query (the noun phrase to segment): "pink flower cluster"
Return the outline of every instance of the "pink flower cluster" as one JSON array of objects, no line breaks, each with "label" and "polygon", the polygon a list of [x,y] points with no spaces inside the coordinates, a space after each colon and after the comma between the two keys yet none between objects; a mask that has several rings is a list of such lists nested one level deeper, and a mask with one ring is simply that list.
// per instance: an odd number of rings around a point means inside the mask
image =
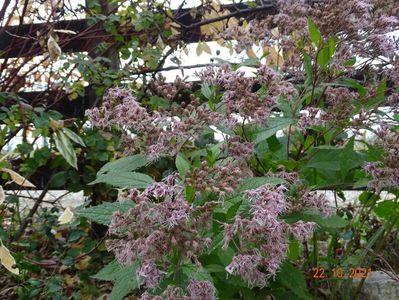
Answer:
[{"label": "pink flower cluster", "polygon": [[285,195],[286,188],[283,186],[276,186],[264,185],[252,190],[245,191],[245,196],[250,202],[250,219],[243,218],[239,215],[235,216],[233,223],[229,224],[225,224],[224,237],[224,246],[227,247],[231,241],[238,237],[240,253],[234,256],[230,264],[226,267],[226,271],[231,274],[239,275],[251,286],[265,286],[269,276],[274,276],[287,253],[289,236],[292,234],[299,239],[305,239],[310,237],[315,227],[316,223],[299,221],[290,225],[280,218],[288,209],[287,199]]},{"label": "pink flower cluster", "polygon": [[150,295],[147,291],[140,298],[140,300],[217,300],[216,290],[212,283],[208,281],[191,280],[184,294],[181,288],[177,287],[168,286],[163,293],[159,296]]},{"label": "pink flower cluster", "polygon": [[[325,1],[289,0],[277,0],[278,12],[276,15],[250,21],[246,27],[239,26],[228,28],[221,36],[226,39],[232,39],[238,41],[234,49],[239,53],[250,48],[254,45],[259,45],[263,47],[268,47],[272,46],[279,47],[285,55],[281,67],[282,72],[299,79],[304,77],[302,56],[303,52],[302,43],[310,40],[308,29],[308,18],[311,17],[324,38],[335,37],[338,41],[338,46],[332,62],[334,69],[351,72],[354,68],[345,64],[350,58],[357,57],[373,60],[372,65],[378,61],[385,67],[387,62],[393,64],[398,55],[399,43],[392,35],[386,35],[399,29],[399,3],[394,0],[347,0]],[[381,56],[385,58],[380,60]]]},{"label": "pink flower cluster", "polygon": [[383,159],[379,162],[369,162],[364,167],[365,172],[373,178],[369,183],[369,188],[378,192],[379,192],[385,188],[397,188],[399,185],[399,133],[391,129],[386,124],[382,124],[381,128],[377,130],[377,143],[384,151]]},{"label": "pink flower cluster", "polygon": [[210,244],[211,240],[199,233],[210,226],[210,219],[216,202],[208,202],[202,206],[193,207],[182,196],[182,187],[175,183],[175,175],[171,175],[163,182],[155,183],[141,192],[133,188],[126,196],[137,204],[126,213],[114,212],[109,230],[110,238],[106,243],[107,249],[115,254],[116,259],[122,264],[127,265],[137,260],[141,260],[141,265],[137,272],[137,276],[140,282],[148,288],[156,288],[169,264],[168,256],[175,250],[181,251],[186,258],[199,264],[197,256]]},{"label": "pink flower cluster", "polygon": [[187,89],[191,89],[192,87],[192,83],[188,83],[184,82],[184,80],[178,76],[176,76],[175,81],[172,83],[165,83],[166,79],[163,75],[158,75],[158,77],[154,80],[152,80],[149,84],[150,88],[158,95],[163,97],[170,101],[172,101],[180,91]]},{"label": "pink flower cluster", "polygon": [[[220,67],[210,67],[199,73],[198,75],[201,80],[211,85],[217,85],[223,88],[224,92],[222,100],[225,110],[224,116],[227,120],[227,124],[235,124],[236,121],[232,115],[236,114],[243,118],[247,122],[266,125],[272,109],[276,106],[277,100],[280,97],[290,100],[298,93],[293,84],[287,81],[283,81],[273,69],[262,64],[258,69],[258,73],[256,77],[247,77],[243,71],[232,71],[228,65],[224,65]],[[257,84],[267,85],[268,93],[262,94],[255,90]]]},{"label": "pink flower cluster", "polygon": [[250,176],[251,172],[249,168],[243,164],[240,164],[240,161],[234,161],[228,160],[220,164],[216,164],[210,167],[206,161],[202,161],[200,168],[196,168],[191,172],[187,172],[185,180],[186,184],[192,186],[198,192],[204,191],[218,193],[221,197],[229,193],[233,193],[245,176]]},{"label": "pink flower cluster", "polygon": [[[203,129],[206,124],[220,123],[220,114],[211,110],[205,106],[201,106],[193,96],[189,105],[184,104],[167,112],[148,112],[147,109],[140,105],[127,89],[115,88],[109,90],[107,95],[104,98],[103,105],[99,108],[95,108],[86,111],[86,115],[94,126],[104,129],[115,127],[122,130],[122,145],[126,146],[125,153],[140,151],[147,154],[150,159],[156,159],[162,156],[167,155],[174,156],[184,146],[194,142],[195,139]],[[131,130],[135,135],[131,136]]]},{"label": "pink flower cluster", "polygon": [[297,126],[299,130],[303,133],[305,133],[306,132],[308,128],[312,127],[323,126],[326,124],[326,113],[319,109],[320,108],[313,107],[309,107],[303,112],[301,112],[301,116],[298,121]]}]

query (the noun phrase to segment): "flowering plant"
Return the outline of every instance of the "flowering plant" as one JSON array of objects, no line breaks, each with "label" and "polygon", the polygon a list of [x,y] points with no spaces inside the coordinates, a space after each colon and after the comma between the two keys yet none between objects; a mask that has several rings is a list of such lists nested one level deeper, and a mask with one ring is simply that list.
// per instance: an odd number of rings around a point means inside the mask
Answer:
[{"label": "flowering plant", "polygon": [[[302,1],[279,1],[279,14],[263,19],[256,19],[245,25],[228,28],[221,36],[227,40],[236,39],[235,51],[253,53],[253,45],[262,47],[262,57],[252,57],[253,74],[249,77],[235,65],[226,64],[207,68],[197,74],[201,81],[201,90],[179,78],[168,84],[161,76],[150,81],[149,88],[153,97],[162,98],[161,102],[139,101],[131,90],[115,88],[108,90],[101,107],[86,111],[93,125],[103,130],[117,130],[120,134],[124,158],[111,162],[98,175],[96,182],[105,182],[120,188],[120,209],[115,210],[109,220],[107,249],[115,254],[116,260],[95,276],[99,279],[110,279],[115,282],[114,297],[122,297],[134,289],[139,299],[256,299],[270,295],[283,299],[290,296],[303,299],[311,298],[306,282],[311,267],[319,264],[318,237],[327,234],[330,245],[321,263],[333,266],[339,263],[349,265],[348,256],[363,250],[362,246],[355,244],[357,220],[348,210],[337,209],[341,217],[337,216],[326,196],[316,190],[331,189],[337,194],[344,188],[368,188],[360,197],[373,196],[373,203],[363,206],[373,210],[381,190],[388,190],[395,195],[390,204],[398,211],[398,117],[396,113],[398,94],[398,41],[388,34],[399,27],[398,5],[395,1],[364,0],[336,1],[309,5]],[[381,215],[390,224],[376,239],[382,240],[392,230],[398,219],[391,215]],[[361,137],[365,130],[376,133],[377,142],[373,144]],[[344,255],[336,255],[340,238],[345,238],[347,242]],[[130,274],[128,283],[121,284],[113,273]],[[378,107],[388,103],[393,112],[386,112]],[[189,96],[182,100],[178,93],[189,90]],[[307,243],[308,238],[313,238],[312,254]],[[358,263],[370,264],[363,255]],[[317,291],[316,283],[310,282],[309,286]]]}]

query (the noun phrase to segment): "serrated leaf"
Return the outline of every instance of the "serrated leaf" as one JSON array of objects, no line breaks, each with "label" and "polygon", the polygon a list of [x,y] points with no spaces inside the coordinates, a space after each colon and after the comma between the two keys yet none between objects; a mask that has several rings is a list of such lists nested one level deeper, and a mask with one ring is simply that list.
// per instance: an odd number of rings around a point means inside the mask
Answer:
[{"label": "serrated leaf", "polygon": [[154,182],[152,178],[148,175],[136,172],[120,172],[116,173],[112,172],[110,173],[102,174],[98,176],[93,182],[89,183],[89,185],[100,183],[105,183],[118,188],[139,188],[137,189],[145,188],[150,185]]},{"label": "serrated leaf", "polygon": [[269,122],[268,127],[263,130],[259,131],[256,136],[255,143],[256,144],[260,143],[261,142],[274,135],[277,131],[281,130],[294,123],[294,120],[290,118],[284,118],[277,117],[273,118],[269,118]]},{"label": "serrated leaf", "polygon": [[151,104],[156,106],[156,108],[162,107],[162,108],[167,110],[168,109],[170,108],[170,104],[169,101],[164,98],[157,96],[151,96],[150,101]]},{"label": "serrated leaf", "polygon": [[76,154],[72,145],[70,141],[66,135],[62,131],[58,131],[54,133],[54,138],[55,144],[57,149],[64,158],[70,165],[76,169],[78,169],[77,164],[77,159]]},{"label": "serrated leaf", "polygon": [[310,37],[313,43],[317,46],[319,46],[321,42],[322,41],[320,32],[316,26],[311,18],[308,18],[308,26]]},{"label": "serrated leaf", "polygon": [[140,154],[136,154],[138,155],[129,156],[109,162],[106,164],[98,171],[97,175],[101,175],[101,174],[114,172],[115,173],[124,172],[128,172],[133,171],[139,168],[144,166],[148,163],[144,155]]},{"label": "serrated leaf", "polygon": [[96,279],[109,281],[113,281],[114,285],[110,295],[109,296],[110,300],[121,300],[133,290],[139,287],[137,280],[136,272],[140,264],[138,261],[133,262],[131,266],[122,266],[115,261],[113,261],[105,267],[98,273],[92,277]]},{"label": "serrated leaf", "polygon": [[284,179],[273,177],[256,177],[252,178],[246,178],[240,186],[238,190],[239,193],[249,190],[255,189],[261,186],[266,184],[273,185],[283,184],[287,183]]},{"label": "serrated leaf", "polygon": [[0,250],[0,262],[7,270],[16,275],[19,275],[19,269],[14,267],[16,263],[15,259],[14,258],[11,254],[9,250],[1,243]]},{"label": "serrated leaf", "polygon": [[181,178],[185,178],[186,173],[190,170],[190,164],[188,160],[182,155],[184,154],[179,153],[176,157],[175,164]]},{"label": "serrated leaf", "polygon": [[84,217],[90,220],[98,223],[104,225],[109,225],[111,222],[113,213],[117,211],[123,212],[127,212],[129,209],[134,207],[134,201],[129,200],[121,202],[105,203],[96,206],[84,208],[79,208],[75,209],[75,214],[81,217]]},{"label": "serrated leaf", "polygon": [[300,299],[308,300],[314,298],[309,293],[307,287],[305,278],[302,272],[295,267],[291,264],[289,262],[285,261],[281,266],[276,279],[277,281],[290,290]]},{"label": "serrated leaf", "polygon": [[91,277],[98,280],[109,281],[115,281],[122,268],[120,264],[115,260],[108,264],[102,269],[99,272],[92,276]]},{"label": "serrated leaf", "polygon": [[337,229],[346,227],[350,222],[336,215],[334,215],[327,217],[323,217],[320,212],[312,209],[309,209],[299,213],[295,213],[285,217],[284,219],[290,224],[294,223],[301,220],[308,222],[314,222],[318,224],[323,229]]},{"label": "serrated leaf", "polygon": [[213,282],[212,276],[210,274],[207,270],[202,267],[199,267],[191,263],[187,263],[182,266],[182,268],[183,274],[187,276],[188,278],[200,281],[208,281]]},{"label": "serrated leaf", "polygon": [[390,200],[386,200],[388,201],[383,201],[378,203],[378,205],[374,208],[374,212],[375,212],[377,216],[388,220],[395,215],[397,215],[399,212],[399,205],[396,201]]},{"label": "serrated leaf", "polygon": [[365,87],[357,81],[353,79],[349,78],[345,78],[344,80],[343,78],[339,84],[340,85],[356,89],[360,96],[363,97],[365,96],[367,92]]},{"label": "serrated leaf", "polygon": [[61,129],[63,132],[68,138],[76,143],[80,144],[81,146],[85,147],[85,144],[82,138],[77,134],[71,130],[65,127]]},{"label": "serrated leaf", "polygon": [[22,176],[16,172],[10,169],[6,168],[1,168],[0,170],[9,174],[12,180],[12,181],[21,186],[26,187],[35,187],[35,185]]},{"label": "serrated leaf", "polygon": [[317,56],[317,63],[322,67],[326,66],[330,63],[332,56],[332,55],[330,52],[330,48],[328,47],[323,47],[319,52]]}]

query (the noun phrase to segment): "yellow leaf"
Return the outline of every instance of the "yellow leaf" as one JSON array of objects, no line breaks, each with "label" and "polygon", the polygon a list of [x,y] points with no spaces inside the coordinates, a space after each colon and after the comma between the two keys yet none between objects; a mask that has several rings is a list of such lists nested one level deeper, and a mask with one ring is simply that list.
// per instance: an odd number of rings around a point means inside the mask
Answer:
[{"label": "yellow leaf", "polygon": [[2,244],[1,243],[0,252],[0,263],[9,271],[14,274],[19,275],[19,269],[14,267],[14,266],[16,263],[16,262],[13,256],[11,255],[9,250]]},{"label": "yellow leaf", "polygon": [[53,29],[54,32],[56,32],[68,34],[75,34],[73,35],[77,34],[75,31],[63,29]]},{"label": "yellow leaf", "polygon": [[79,95],[78,94],[77,92],[73,92],[69,94],[68,95],[68,99],[72,101],[77,99]]},{"label": "yellow leaf", "polygon": [[66,275],[65,278],[65,282],[68,287],[76,287],[80,282],[79,277],[77,276]]},{"label": "yellow leaf", "polygon": [[63,240],[64,239],[62,233],[63,232],[58,232],[53,236],[58,240]]},{"label": "yellow leaf", "polygon": [[199,42],[196,48],[196,52],[197,56],[200,56],[202,54],[203,50],[202,42]]},{"label": "yellow leaf", "polygon": [[204,42],[203,45],[203,50],[204,52],[210,54],[211,56],[212,52],[211,49],[208,44]]},{"label": "yellow leaf", "polygon": [[229,19],[227,25],[229,27],[231,27],[238,26],[239,22],[237,18],[233,17]]},{"label": "yellow leaf", "polygon": [[253,58],[254,59],[258,58],[253,49],[252,48],[248,48],[246,52],[246,53],[249,58]]},{"label": "yellow leaf", "polygon": [[171,31],[172,33],[171,37],[175,37],[179,35],[181,33],[173,27],[171,27]]},{"label": "yellow leaf", "polygon": [[51,60],[54,61],[58,59],[62,52],[60,47],[55,40],[52,35],[50,35],[47,41],[47,46],[50,57]]},{"label": "yellow leaf", "polygon": [[186,44],[183,49],[184,53],[188,56],[189,54],[189,50]]},{"label": "yellow leaf", "polygon": [[190,9],[190,14],[193,19],[195,19],[197,14],[197,9],[198,8],[194,7]]},{"label": "yellow leaf", "polygon": [[221,46],[225,46],[225,40],[221,38],[220,38],[215,41]]},{"label": "yellow leaf", "polygon": [[156,46],[157,46],[162,49],[166,48],[165,47],[165,45],[162,39],[161,35],[158,35],[157,41],[156,42]]},{"label": "yellow leaf", "polygon": [[64,123],[63,120],[58,121],[51,118],[50,119],[49,124],[50,128],[54,130],[55,131],[64,127]]},{"label": "yellow leaf", "polygon": [[59,217],[58,219],[59,225],[63,225],[68,223],[71,222],[74,216],[73,212],[69,209],[71,208],[67,208]]},{"label": "yellow leaf", "polygon": [[0,186],[0,206],[3,202],[4,204],[5,198],[5,194],[3,189],[1,185]]},{"label": "yellow leaf", "polygon": [[75,268],[79,270],[86,270],[89,264],[90,258],[90,256],[86,256],[86,257],[75,264]]},{"label": "yellow leaf", "polygon": [[166,15],[171,18],[173,18],[173,11],[171,9],[167,9],[166,11]]},{"label": "yellow leaf", "polygon": [[278,36],[279,38],[279,31],[278,27],[276,27],[272,29],[271,32],[273,36],[277,38]]},{"label": "yellow leaf", "polygon": [[25,178],[14,171],[10,169],[6,168],[1,168],[0,171],[2,171],[8,173],[11,177],[12,180],[17,184],[24,187],[35,187],[35,185],[33,184]]},{"label": "yellow leaf", "polygon": [[181,25],[175,22],[173,22],[170,24],[172,26],[170,27],[181,28]]}]

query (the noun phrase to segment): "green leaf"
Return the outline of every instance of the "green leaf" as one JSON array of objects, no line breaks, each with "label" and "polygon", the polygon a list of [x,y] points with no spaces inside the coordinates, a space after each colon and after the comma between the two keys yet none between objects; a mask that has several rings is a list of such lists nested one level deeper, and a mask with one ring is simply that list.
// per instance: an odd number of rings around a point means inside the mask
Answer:
[{"label": "green leaf", "polygon": [[287,223],[292,224],[300,220],[308,222],[314,222],[318,224],[323,230],[336,229],[342,228],[346,227],[349,223],[348,221],[336,215],[334,215],[327,217],[323,217],[317,210],[309,209],[302,212],[292,214],[284,217]]},{"label": "green leaf", "polygon": [[101,183],[105,183],[118,188],[145,188],[150,185],[154,182],[152,178],[148,175],[136,172],[112,172],[110,173],[102,174],[96,177],[98,178],[89,184],[90,185]]},{"label": "green leaf", "polygon": [[281,266],[279,271],[277,275],[276,281],[285,287],[290,290],[300,299],[306,299],[304,300],[312,299],[312,297],[309,293],[307,287],[306,280],[302,272],[295,267],[291,264],[289,262],[285,261]]},{"label": "green leaf", "polygon": [[344,179],[349,170],[363,165],[365,160],[365,156],[361,153],[354,151],[354,140],[352,137],[345,146],[344,148],[323,148],[319,147],[314,149],[316,152],[308,162],[304,168],[313,168],[318,169],[321,174],[330,175],[331,171],[340,171],[341,180]]},{"label": "green leaf", "polygon": [[284,179],[273,177],[256,177],[252,178],[246,178],[241,185],[238,190],[239,193],[249,190],[255,189],[261,186],[266,184],[273,185],[283,184],[287,183]]},{"label": "green leaf", "polygon": [[310,37],[313,43],[317,46],[319,46],[322,40],[321,34],[317,27],[316,26],[311,18],[309,16],[308,21],[308,26]]},{"label": "green leaf", "polygon": [[144,155],[140,154],[136,154],[138,155],[129,156],[113,161],[110,162],[106,164],[98,171],[97,175],[100,175],[106,173],[110,173],[115,172],[113,173],[128,172],[133,171],[139,168],[144,166],[148,163]]},{"label": "green leaf", "polygon": [[330,38],[328,42],[328,45],[323,48],[318,52],[317,61],[319,65],[323,67],[328,65],[333,57],[335,53],[336,49],[336,44],[334,39],[332,38]]},{"label": "green leaf", "polygon": [[203,83],[201,87],[201,92],[207,99],[211,99],[213,93],[211,89],[207,83]]},{"label": "green leaf", "polygon": [[339,84],[339,85],[348,87],[356,89],[360,96],[363,97],[365,96],[367,92],[365,87],[355,80],[350,78],[346,78],[342,80],[341,80]]},{"label": "green leaf", "polygon": [[109,281],[114,281],[118,277],[118,273],[119,273],[121,269],[121,265],[115,260],[108,264],[102,269],[99,272],[92,276],[91,277],[98,280]]},{"label": "green leaf", "polygon": [[297,260],[299,258],[300,254],[300,246],[299,242],[295,239],[291,239],[289,243],[288,252],[288,258],[293,261]]},{"label": "green leaf", "polygon": [[78,169],[77,164],[77,159],[76,154],[72,145],[70,141],[66,135],[61,131],[56,131],[54,134],[54,138],[55,144],[57,149],[68,163],[69,164],[76,169]]},{"label": "green leaf", "polygon": [[134,202],[130,200],[127,200],[122,202],[107,202],[96,206],[84,208],[78,208],[74,210],[75,214],[81,217],[84,217],[90,220],[103,225],[109,225],[111,222],[113,213],[118,211],[121,212],[127,212],[129,209],[134,207]]},{"label": "green leaf", "polygon": [[323,218],[321,215],[320,218],[315,218],[316,223],[317,223],[321,226],[327,228],[342,228],[346,227],[349,223],[350,222],[342,218],[337,215],[333,215],[326,218]]},{"label": "green leaf", "polygon": [[61,129],[65,134],[68,138],[76,143],[80,144],[81,146],[85,147],[85,144],[82,138],[77,134],[71,130],[65,127]]},{"label": "green leaf", "polygon": [[378,106],[385,101],[385,94],[387,90],[387,86],[386,81],[382,81],[378,86],[376,96],[370,99],[370,100],[363,104],[363,108],[368,109],[366,110],[371,109]]},{"label": "green leaf", "polygon": [[351,66],[352,66],[356,64],[356,57],[354,57],[352,58],[347,60],[344,64],[344,66],[350,67]]},{"label": "green leaf", "polygon": [[392,216],[397,215],[399,212],[399,205],[396,201],[390,200],[386,200],[388,201],[383,201],[379,203],[378,204],[374,209],[374,211],[378,217],[384,218],[389,220]]},{"label": "green leaf", "polygon": [[332,58],[333,54],[331,53],[330,52],[330,48],[328,47],[324,47],[318,52],[317,59],[317,63],[322,67],[323,67],[327,66],[330,62]]},{"label": "green leaf", "polygon": [[131,266],[123,266],[119,265],[116,261],[113,261],[104,268],[98,273],[92,277],[96,279],[109,281],[113,281],[114,285],[110,295],[109,296],[110,300],[121,300],[132,291],[140,286],[137,281],[136,271],[139,267],[140,263],[136,260]]},{"label": "green leaf", "polygon": [[169,101],[164,98],[157,96],[151,96],[150,101],[150,103],[157,107],[157,108],[162,107],[164,109],[168,109],[170,108],[170,104]]},{"label": "green leaf", "polygon": [[186,173],[190,170],[190,164],[188,160],[183,154],[179,153],[176,157],[175,164],[181,178],[185,178]]},{"label": "green leaf", "polygon": [[110,300],[123,300],[125,297],[127,295],[135,289],[139,287],[138,286],[135,274],[128,274],[131,276],[127,277],[124,277],[119,280],[115,281],[114,284],[113,288],[109,297]]},{"label": "green leaf", "polygon": [[274,135],[277,131],[281,130],[294,123],[294,121],[292,118],[272,117],[274,118],[269,118],[269,124],[267,128],[263,130],[260,131],[257,135],[255,140],[255,144],[259,143],[265,140]]},{"label": "green leaf", "polygon": [[304,65],[305,72],[307,76],[307,79],[306,79],[308,82],[312,82],[313,80],[313,71],[312,60],[309,54],[305,52],[303,55]]},{"label": "green leaf", "polygon": [[55,174],[50,178],[49,185],[52,188],[58,188],[64,186],[68,179],[67,173],[66,171],[62,171]]},{"label": "green leaf", "polygon": [[191,279],[202,281],[208,281],[213,282],[212,276],[210,274],[207,270],[202,267],[198,267],[197,265],[191,263],[187,263],[182,266],[182,270],[184,275]]}]

